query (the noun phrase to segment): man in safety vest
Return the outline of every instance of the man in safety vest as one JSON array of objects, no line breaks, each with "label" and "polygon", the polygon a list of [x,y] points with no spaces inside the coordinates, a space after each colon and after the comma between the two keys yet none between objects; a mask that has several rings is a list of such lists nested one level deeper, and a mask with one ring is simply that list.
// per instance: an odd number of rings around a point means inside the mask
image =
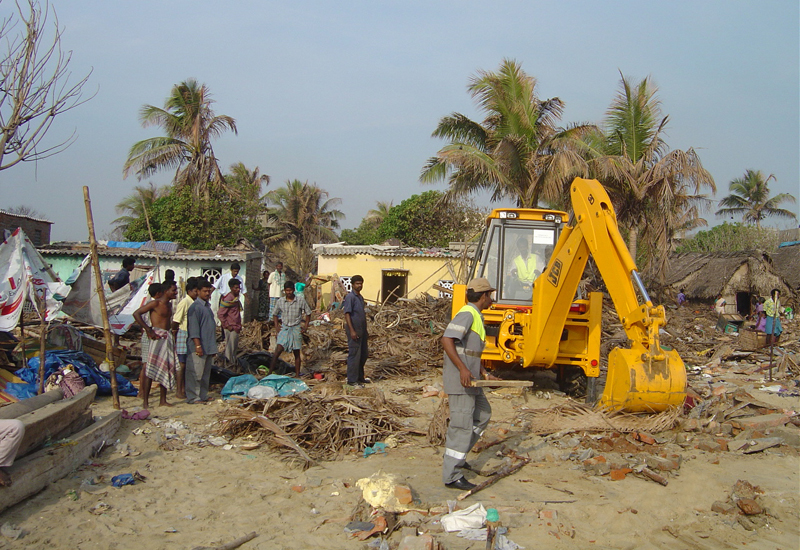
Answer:
[{"label": "man in safety vest", "polygon": [[527,241],[524,237],[520,237],[517,241],[517,247],[520,254],[514,258],[512,271],[514,271],[519,282],[525,285],[530,286],[534,281],[538,275],[537,270],[537,256],[529,251]]},{"label": "man in safety vest", "polygon": [[455,316],[447,327],[441,340],[444,351],[443,386],[449,398],[450,418],[443,461],[443,481],[448,488],[468,490],[476,486],[464,477],[460,469],[466,465],[466,456],[481,436],[491,417],[491,408],[481,388],[472,387],[472,380],[482,378],[496,379],[482,367],[480,357],[485,345],[485,330],[481,311],[490,307],[493,302],[492,294],[495,290],[486,278],[475,278],[467,284],[467,303]]}]

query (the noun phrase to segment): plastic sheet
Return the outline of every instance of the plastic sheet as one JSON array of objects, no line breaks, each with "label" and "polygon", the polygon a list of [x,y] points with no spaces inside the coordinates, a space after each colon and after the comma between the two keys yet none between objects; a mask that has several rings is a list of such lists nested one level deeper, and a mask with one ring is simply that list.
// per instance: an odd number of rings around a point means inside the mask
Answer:
[{"label": "plastic sheet", "polygon": [[[51,350],[46,352],[45,371],[45,380],[56,371],[72,364],[87,386],[94,384],[98,386],[97,395],[111,395],[110,373],[102,372],[92,358],[86,352],[67,350]],[[28,367],[17,370],[15,374],[33,387],[34,395],[38,384],[39,357],[34,357],[28,360]],[[136,396],[138,392],[134,386],[121,375],[117,374],[118,394],[124,396]]]}]

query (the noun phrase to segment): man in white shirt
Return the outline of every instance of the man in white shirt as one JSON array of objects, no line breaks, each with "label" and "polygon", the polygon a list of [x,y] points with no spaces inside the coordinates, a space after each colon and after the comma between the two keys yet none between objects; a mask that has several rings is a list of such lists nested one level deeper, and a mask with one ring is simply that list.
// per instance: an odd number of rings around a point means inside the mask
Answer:
[{"label": "man in white shirt", "polygon": [[284,283],[286,282],[286,275],[283,271],[283,266],[282,262],[278,262],[274,271],[269,275],[268,282],[269,283],[270,307],[268,319],[271,319],[279,298],[283,296]]}]

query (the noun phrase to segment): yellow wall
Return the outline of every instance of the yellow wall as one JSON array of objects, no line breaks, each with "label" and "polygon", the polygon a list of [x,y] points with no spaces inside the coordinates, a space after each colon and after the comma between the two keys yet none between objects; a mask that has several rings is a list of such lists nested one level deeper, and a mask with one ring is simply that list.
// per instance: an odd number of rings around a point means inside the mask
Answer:
[{"label": "yellow wall", "polygon": [[[408,277],[407,286],[409,293],[408,298],[414,298],[426,292],[433,297],[438,297],[438,291],[430,288],[440,280],[453,280],[445,264],[450,261],[454,271],[458,273],[459,258],[423,257],[393,257],[358,254],[344,256],[320,255],[318,262],[318,274],[323,275],[329,275],[336,274],[341,277],[352,276],[358,274],[365,278],[362,294],[366,300],[375,301],[380,295],[381,289],[382,273],[383,269],[401,269],[408,270]],[[326,305],[330,304],[330,298],[329,294],[323,297]]]}]

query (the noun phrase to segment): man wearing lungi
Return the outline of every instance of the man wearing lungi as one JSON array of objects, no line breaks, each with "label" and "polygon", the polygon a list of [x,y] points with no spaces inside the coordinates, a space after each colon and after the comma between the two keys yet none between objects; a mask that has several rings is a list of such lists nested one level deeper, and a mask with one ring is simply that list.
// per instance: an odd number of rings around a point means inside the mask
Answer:
[{"label": "man wearing lungi", "polygon": [[199,279],[198,284],[198,296],[188,309],[187,322],[188,338],[194,345],[194,353],[187,354],[186,385],[187,404],[204,403],[211,400],[208,396],[209,381],[212,363],[217,351],[215,318],[209,302],[214,287],[207,279]]},{"label": "man wearing lungi", "polygon": [[481,388],[472,387],[472,380],[482,378],[497,378],[488,374],[481,364],[481,354],[485,345],[485,330],[481,312],[493,304],[492,294],[495,290],[486,278],[475,278],[467,284],[467,304],[459,310],[447,327],[441,340],[444,351],[443,385],[449,399],[450,421],[447,433],[443,462],[443,483],[449,488],[468,490],[476,486],[465,478],[460,469],[466,465],[466,456],[481,436],[491,417],[491,407]]},{"label": "man wearing lungi", "polygon": [[172,330],[176,340],[176,351],[178,358],[179,366],[176,373],[176,397],[180,399],[186,399],[185,386],[185,373],[188,349],[188,309],[197,297],[197,279],[194,277],[188,277],[185,287],[186,295],[176,306],[172,321]]},{"label": "man wearing lungi", "polygon": [[282,262],[278,262],[274,271],[268,276],[270,303],[270,310],[268,315],[268,319],[274,316],[275,307],[278,301],[282,296],[283,288],[286,281],[286,275],[283,270],[283,266]]},{"label": "man wearing lungi", "polygon": [[[301,365],[300,350],[302,346],[302,335],[306,332],[310,319],[311,310],[303,297],[295,295],[295,283],[287,280],[284,284],[284,296],[279,299],[272,314],[275,326],[278,330],[277,339],[277,345],[273,355],[269,373],[273,371],[280,356],[284,350],[292,351],[295,361],[296,378],[300,378],[300,369]],[[305,322],[301,328],[301,322],[304,316]]]},{"label": "man wearing lungi", "polygon": [[[178,360],[175,350],[175,343],[169,331],[173,316],[171,302],[177,294],[177,286],[175,281],[162,283],[154,283],[150,286],[158,285],[155,299],[136,310],[133,315],[135,320],[144,330],[150,340],[150,344],[146,358],[143,357],[145,374],[140,390],[143,401],[143,409],[149,409],[149,397],[152,381],[157,382],[161,386],[159,406],[172,406],[167,401],[167,391],[175,389],[175,373]],[[150,316],[150,326],[145,322],[141,316],[148,312]]]}]

